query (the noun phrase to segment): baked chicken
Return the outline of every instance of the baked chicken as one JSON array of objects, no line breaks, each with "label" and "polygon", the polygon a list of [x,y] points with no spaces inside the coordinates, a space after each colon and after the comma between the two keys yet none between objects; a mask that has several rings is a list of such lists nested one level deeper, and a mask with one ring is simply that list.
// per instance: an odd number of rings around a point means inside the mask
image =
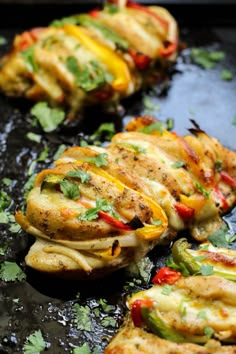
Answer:
[{"label": "baked chicken", "polygon": [[0,62],[0,90],[9,96],[18,97],[25,97],[32,100],[48,102],[51,106],[62,107],[67,111],[67,117],[71,119],[86,105],[116,102],[123,98],[131,95],[142,87],[159,80],[168,65],[176,59],[178,43],[178,30],[176,21],[166,9],[158,6],[144,6],[128,1],[125,7],[107,3],[103,10],[95,10],[87,14],[76,15],[52,22],[48,28],[36,28],[16,35],[10,52],[3,57]]},{"label": "baked chicken", "polygon": [[27,198],[26,216],[18,211],[15,218],[25,231],[35,236],[37,241],[31,248],[25,262],[30,266],[45,272],[81,275],[102,274],[123,267],[146,254],[155,245],[165,239],[172,240],[178,231],[188,229],[198,242],[205,241],[210,234],[221,227],[222,223],[221,215],[227,212],[235,205],[236,197],[236,153],[225,148],[215,139],[211,138],[197,127],[191,130],[194,135],[182,137],[164,130],[160,122],[155,121],[149,117],[140,117],[130,121],[127,127],[130,131],[116,134],[107,148],[91,146],[85,147],[72,147],[66,150],[55,163],[56,167],[40,172],[36,178],[34,186]]},{"label": "baked chicken", "polygon": [[174,281],[174,272],[171,278],[169,273],[168,284],[162,283],[163,278],[158,277],[160,283],[147,290],[135,294],[128,299],[128,306],[130,309],[130,314],[127,321],[122,329],[112,340],[106,349],[104,354],[113,354],[117,353],[122,354],[134,353],[139,354],[158,353],[163,354],[202,353],[217,353],[221,354],[225,353],[236,353],[236,345],[224,345],[220,342],[236,343],[236,305],[235,298],[236,284],[220,277],[212,276],[200,276],[180,277]]}]

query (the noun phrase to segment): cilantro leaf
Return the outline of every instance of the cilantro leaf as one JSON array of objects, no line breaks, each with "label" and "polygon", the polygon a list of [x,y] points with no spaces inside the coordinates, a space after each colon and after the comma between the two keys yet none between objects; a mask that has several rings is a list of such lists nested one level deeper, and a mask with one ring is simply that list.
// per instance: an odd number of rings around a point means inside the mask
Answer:
[{"label": "cilantro leaf", "polygon": [[25,354],[38,354],[43,351],[46,347],[46,344],[43,338],[42,334],[40,330],[36,330],[38,331],[34,331],[27,339],[23,347],[24,351]]},{"label": "cilantro leaf", "polygon": [[53,157],[53,159],[54,161],[58,159],[59,157],[66,149],[67,148],[66,145],[62,144],[58,147],[58,148]]},{"label": "cilantro leaf", "polygon": [[104,199],[97,199],[96,202],[96,207],[94,208],[87,209],[85,213],[84,214],[80,214],[78,217],[80,220],[89,221],[93,220],[98,218],[98,212],[101,211],[107,212],[114,216],[113,209],[112,210],[113,204],[114,203],[108,203],[108,201]]},{"label": "cilantro leaf", "polygon": [[198,191],[203,195],[207,198],[205,199],[209,199],[210,193],[210,191],[205,190],[199,182],[195,182],[195,186]]},{"label": "cilantro leaf", "polygon": [[169,285],[170,284],[165,284],[163,287],[162,291],[160,292],[165,295],[169,295],[171,293],[173,286]]},{"label": "cilantro leaf", "polygon": [[206,337],[210,339],[213,335],[214,334],[214,330],[210,327],[206,326],[205,328],[204,326],[204,333]]},{"label": "cilantro leaf", "polygon": [[214,232],[209,236],[208,237],[208,241],[209,241],[216,247],[230,248],[231,243],[235,241],[236,239],[236,235],[231,235],[226,224],[222,224],[221,228]]},{"label": "cilantro leaf", "polygon": [[137,145],[132,144],[128,143],[122,143],[122,145],[127,147],[133,150],[137,153],[139,154],[140,153],[146,153],[146,150],[142,148]]},{"label": "cilantro leaf", "polygon": [[161,134],[164,132],[162,131],[166,129],[166,124],[162,122],[156,122],[140,129],[139,130],[139,131],[144,133],[146,134],[150,134],[154,131],[158,131]]},{"label": "cilantro leaf", "polygon": [[99,299],[99,301],[98,302],[104,312],[108,313],[115,310],[115,306],[114,305],[110,305],[106,303],[108,302],[104,299]]},{"label": "cilantro leaf", "polygon": [[35,117],[36,117],[41,126],[44,131],[48,133],[53,131],[57,128],[60,123],[62,123],[65,117],[65,113],[62,109],[56,108],[50,108],[47,103],[48,102],[37,102],[31,109],[31,114]]},{"label": "cilantro leaf", "polygon": [[92,325],[90,317],[90,308],[87,306],[83,306],[78,304],[74,304],[72,308],[74,316],[74,318],[73,320],[76,325],[77,329],[82,330],[88,331],[92,331]]},{"label": "cilantro leaf", "polygon": [[78,185],[76,183],[72,182],[65,178],[61,181],[60,182],[60,187],[63,194],[66,198],[75,200],[79,199],[80,195],[80,193]]},{"label": "cilantro leaf", "polygon": [[38,70],[38,66],[34,58],[34,56],[35,46],[33,45],[29,47],[20,53],[23,58],[29,71],[32,72],[37,72]]},{"label": "cilantro leaf", "polygon": [[117,322],[116,319],[110,316],[108,316],[104,317],[101,321],[101,325],[104,327],[115,327],[117,326]]},{"label": "cilantro leaf", "polygon": [[91,178],[90,174],[81,170],[80,170],[76,168],[74,168],[74,170],[69,171],[66,175],[69,177],[76,178],[80,179],[82,183],[84,183],[88,182]]},{"label": "cilantro leaf", "polygon": [[223,69],[221,72],[221,78],[222,80],[229,81],[233,79],[233,74],[230,70],[226,69]]},{"label": "cilantro leaf", "polygon": [[197,315],[197,318],[200,319],[207,319],[207,316],[206,311],[202,310],[203,311],[199,311]]},{"label": "cilantro leaf", "polygon": [[91,351],[89,347],[88,343],[84,343],[83,345],[79,347],[73,348],[72,354],[91,354]]},{"label": "cilantro leaf", "polygon": [[42,139],[41,135],[33,133],[34,132],[28,132],[26,135],[28,139],[34,142],[39,143],[41,142],[41,137]]},{"label": "cilantro leaf", "polygon": [[185,163],[181,161],[178,161],[174,163],[170,166],[173,168],[177,168],[175,169],[181,168],[185,166]]},{"label": "cilantro leaf", "polygon": [[106,166],[108,165],[108,160],[107,162],[108,154],[106,153],[102,153],[94,157],[89,157],[84,160],[86,162],[92,163],[96,165],[97,167]]},{"label": "cilantro leaf", "polygon": [[0,279],[1,279],[6,282],[14,281],[18,280],[19,281],[23,280],[27,277],[26,276],[19,266],[14,262],[4,261],[0,266]]},{"label": "cilantro leaf", "polygon": [[192,59],[195,63],[199,65],[205,69],[210,69],[214,67],[215,67],[216,63],[224,59],[225,56],[223,52],[221,51],[211,51],[199,48],[193,48],[191,51],[190,55]]},{"label": "cilantro leaf", "polygon": [[98,128],[90,137],[93,140],[99,140],[102,138],[106,139],[107,140],[111,140],[111,139],[115,133],[115,130],[114,123],[102,123]]},{"label": "cilantro leaf", "polygon": [[9,196],[5,191],[1,190],[0,191],[0,212],[3,211],[10,206],[11,202],[11,198]]},{"label": "cilantro leaf", "polygon": [[200,274],[204,275],[205,276],[211,275],[214,274],[214,267],[210,265],[204,264],[202,265],[201,266]]}]

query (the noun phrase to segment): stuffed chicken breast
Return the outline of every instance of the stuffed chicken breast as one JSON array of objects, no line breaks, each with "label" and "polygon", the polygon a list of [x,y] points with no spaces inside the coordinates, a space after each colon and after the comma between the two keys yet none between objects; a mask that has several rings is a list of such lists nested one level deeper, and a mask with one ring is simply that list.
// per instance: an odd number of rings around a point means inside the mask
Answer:
[{"label": "stuffed chicken breast", "polygon": [[40,172],[36,178],[34,186],[27,199],[26,216],[17,211],[16,219],[23,229],[36,237],[37,241],[32,247],[26,258],[28,266],[50,273],[72,273],[76,275],[98,273],[102,274],[125,266],[134,260],[139,259],[163,239],[172,240],[180,230],[189,230],[197,241],[203,242],[212,233],[220,228],[223,222],[220,216],[234,207],[236,198],[235,185],[235,152],[226,149],[215,139],[210,137],[199,129],[192,130],[194,136],[180,137],[176,134],[160,129],[160,123],[147,117],[141,117],[131,121],[127,128],[137,130],[116,134],[113,138],[111,144],[105,148],[92,146],[86,147],[73,147],[66,150],[55,163],[56,167]]},{"label": "stuffed chicken breast", "polygon": [[[105,351],[106,354],[151,353],[155,352],[168,354],[175,353],[236,353],[235,339],[236,331],[235,325],[236,307],[235,298],[236,284],[220,277],[212,276],[201,276],[181,277],[181,275],[173,271],[163,276],[166,268],[161,268],[153,280],[157,283],[151,288],[133,295],[128,300],[128,306],[130,309],[130,316],[120,331],[112,340]],[[224,342],[232,343],[230,345],[225,346]]]},{"label": "stuffed chicken breast", "polygon": [[0,90],[9,96],[18,97],[24,97],[36,101],[47,101],[51,106],[64,107],[70,119],[86,105],[117,102],[124,97],[129,96],[142,87],[153,82],[163,74],[164,68],[176,58],[178,42],[178,28],[175,20],[167,10],[158,6],[145,7],[128,1],[126,6],[112,5],[112,11],[108,3],[103,10],[95,10],[88,14],[75,15],[61,20],[55,20],[48,28],[35,28],[17,35],[10,52],[3,57],[0,62]]}]

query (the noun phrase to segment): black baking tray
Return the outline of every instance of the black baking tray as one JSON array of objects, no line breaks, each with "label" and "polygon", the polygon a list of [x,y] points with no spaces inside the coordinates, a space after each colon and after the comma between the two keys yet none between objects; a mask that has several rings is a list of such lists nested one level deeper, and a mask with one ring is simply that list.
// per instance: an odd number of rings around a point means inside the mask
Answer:
[{"label": "black baking tray", "polygon": [[[81,136],[85,137],[93,132],[102,122],[113,121],[117,131],[121,131],[130,117],[146,113],[143,97],[147,97],[159,108],[151,112],[155,117],[164,121],[170,118],[174,120],[174,130],[180,134],[187,134],[192,124],[190,120],[195,120],[204,131],[220,140],[226,147],[236,150],[236,125],[234,124],[236,117],[236,26],[234,15],[235,5],[233,1],[212,1],[207,5],[199,0],[194,3],[187,1],[166,1],[167,7],[175,16],[180,25],[180,41],[187,47],[181,53],[170,73],[170,79],[151,89],[140,92],[122,102],[123,108],[119,114],[106,114],[100,109],[88,109],[76,126],[63,126],[54,133],[44,134],[38,127],[32,127],[29,111],[32,103],[21,100],[13,100],[0,95],[0,176],[12,179],[13,183],[10,187],[0,185],[13,199],[9,210],[12,214],[15,209],[22,205],[24,185],[28,178],[27,173],[30,164],[46,146],[50,147],[47,161],[37,163],[35,172],[50,165],[50,161],[60,144],[70,146],[79,143]],[[22,232],[12,233],[7,224],[0,224],[0,246],[8,244],[6,252],[0,259],[17,262],[26,274],[26,280],[19,282],[0,282],[0,354],[23,353],[23,345],[27,337],[34,331],[40,329],[48,345],[46,353],[71,353],[73,347],[80,346],[86,341],[90,347],[91,352],[102,353],[110,338],[116,333],[126,311],[125,302],[128,293],[150,287],[150,279],[157,268],[163,265],[169,253],[169,247],[157,247],[148,255],[153,265],[147,278],[139,274],[134,277],[125,270],[121,270],[101,280],[89,282],[82,281],[72,282],[46,277],[26,267],[23,259],[34,239]],[[7,39],[6,45],[0,47],[0,55],[4,54],[10,47],[14,35],[29,27],[44,25],[56,18],[87,10],[98,5],[98,2],[86,1],[53,4],[40,2],[33,5],[25,0],[24,4],[18,2],[0,3],[0,35]],[[192,62],[190,58],[190,50],[194,47],[201,47],[211,50],[222,50],[226,58],[210,70],[205,70]],[[74,316],[72,309],[75,304],[88,307],[91,311],[92,331],[78,330],[73,320]],[[30,131],[42,134],[42,143],[36,144],[27,139],[25,134]],[[232,81],[221,80],[221,69],[228,69],[235,75]],[[113,306],[108,314],[99,306],[99,299],[104,299]],[[117,323],[113,326],[104,326],[104,320],[108,316],[113,317]],[[230,215],[231,225],[235,224],[235,212]],[[99,308],[101,314],[97,317],[94,308]],[[128,291],[126,286],[129,282],[133,283]],[[213,8],[217,10],[214,15]]]}]

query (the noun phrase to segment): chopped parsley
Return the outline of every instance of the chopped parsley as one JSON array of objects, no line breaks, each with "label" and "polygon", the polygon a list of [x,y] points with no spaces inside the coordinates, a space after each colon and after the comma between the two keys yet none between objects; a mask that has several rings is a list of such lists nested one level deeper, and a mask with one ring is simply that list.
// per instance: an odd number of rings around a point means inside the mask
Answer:
[{"label": "chopped parsley", "polygon": [[27,339],[23,347],[24,353],[27,354],[38,354],[43,351],[45,350],[46,346],[46,342],[45,342],[41,332],[40,330],[36,330],[38,331],[34,331]]},{"label": "chopped parsley", "polygon": [[0,191],[0,212],[3,211],[10,206],[11,202],[11,198],[10,197],[5,191],[1,190]]},{"label": "chopped parsley", "polygon": [[153,268],[153,264],[149,257],[146,256],[146,257],[141,258],[138,262],[134,262],[132,263],[126,268],[129,274],[137,277],[137,279],[133,279],[133,282],[130,282],[130,287],[134,286],[134,284],[132,283],[141,284],[142,280],[146,282],[148,282],[149,281],[151,276],[151,272]]},{"label": "chopped parsley", "polygon": [[150,134],[154,131],[158,131],[161,135],[166,128],[166,124],[162,122],[156,122],[154,123],[149,125],[138,130],[141,132],[142,132],[146,134]]},{"label": "chopped parsley", "polygon": [[83,171],[76,168],[74,168],[74,170],[69,171],[66,175],[69,177],[76,178],[80,179],[82,183],[86,183],[87,182],[91,179],[91,175],[88,173]]},{"label": "chopped parsley", "polygon": [[228,228],[226,224],[223,224],[221,227],[210,235],[208,237],[208,241],[209,241],[216,247],[230,248],[231,244],[236,240],[236,234],[233,235],[229,233],[229,232]]},{"label": "chopped parsley", "polygon": [[101,321],[101,325],[104,327],[117,327],[117,322],[115,318],[111,316],[108,316],[104,317]]},{"label": "chopped parsley", "polygon": [[6,38],[2,36],[0,36],[0,45],[5,45],[7,42]]},{"label": "chopped parsley", "polygon": [[26,64],[27,68],[30,72],[37,72],[38,70],[38,66],[34,58],[34,55],[35,47],[36,46],[32,45],[25,50],[21,52],[21,56],[22,56]]},{"label": "chopped parsley", "polygon": [[104,299],[99,299],[99,304],[104,312],[107,313],[108,313],[115,310],[115,306],[114,305],[110,305],[106,303],[108,302]]},{"label": "chopped parsley", "polygon": [[162,224],[162,223],[161,219],[153,219],[151,216],[150,220],[153,225],[158,226]]},{"label": "chopped parsley", "polygon": [[197,313],[197,318],[200,319],[207,319],[207,316],[206,311],[202,310],[203,311],[199,311],[198,315]]},{"label": "chopped parsley", "polygon": [[106,122],[107,123],[102,123],[98,128],[90,137],[91,140],[101,140],[99,139],[111,140],[111,139],[115,133],[115,128],[114,123],[110,123]]},{"label": "chopped parsley", "polygon": [[126,147],[131,149],[135,151],[135,152],[139,154],[140,153],[146,153],[146,149],[144,149],[140,147],[137,145],[132,144],[128,143],[121,143],[122,146],[126,146]]},{"label": "chopped parsley", "polygon": [[36,173],[35,173],[31,175],[25,184],[23,188],[24,192],[24,198],[26,199],[30,191],[33,187],[35,178],[36,178]]},{"label": "chopped parsley", "polygon": [[210,265],[204,264],[202,266],[201,264],[200,274],[205,275],[203,276],[208,276],[214,274],[214,267]]},{"label": "chopped parsley", "polygon": [[170,294],[172,290],[173,286],[169,285],[170,284],[165,284],[162,289],[161,293],[164,295],[170,295]]},{"label": "chopped parsley", "polygon": [[114,216],[113,209],[113,203],[108,203],[107,200],[103,199],[97,199],[96,202],[96,207],[94,208],[87,209],[85,213],[83,214],[81,214],[77,217],[81,220],[87,221],[91,221],[97,219],[98,217],[98,212],[101,211],[107,212],[113,216]]},{"label": "chopped parsley", "polygon": [[69,71],[73,74],[76,81],[77,86],[81,87],[84,91],[88,92],[93,90],[105,83],[109,83],[113,80],[113,76],[107,72],[101,67],[97,61],[93,60],[82,66],[79,65],[77,59],[73,56],[68,56],[66,62],[66,66]]},{"label": "chopped parsley", "polygon": [[47,147],[45,147],[41,152],[39,156],[39,157],[32,161],[29,167],[28,171],[28,175],[31,176],[33,173],[37,163],[40,162],[45,162],[48,156],[49,148]]},{"label": "chopped parsley", "polygon": [[41,142],[41,137],[42,139],[41,135],[33,133],[34,132],[28,132],[26,135],[28,139],[34,142],[39,143]]},{"label": "chopped parsley", "polygon": [[74,316],[73,321],[76,325],[77,329],[82,330],[88,331],[92,331],[92,323],[90,317],[90,313],[91,311],[89,307],[87,306],[83,306],[78,304],[74,304],[72,308],[73,314]]},{"label": "chopped parsley", "polygon": [[62,144],[58,147],[58,148],[53,157],[53,159],[54,161],[58,159],[59,157],[66,149],[67,148],[66,145]]},{"label": "chopped parsley", "polygon": [[107,162],[108,154],[106,153],[102,153],[94,157],[89,157],[84,159],[86,160],[83,161],[95,164],[97,167],[106,166],[108,165],[108,160]]},{"label": "chopped parsley", "polygon": [[178,161],[174,163],[171,165],[171,167],[176,169],[181,168],[185,166],[185,163],[181,161]]},{"label": "chopped parsley", "polygon": [[61,181],[60,182],[60,187],[63,194],[66,198],[75,200],[79,199],[80,195],[80,193],[78,185],[76,183],[72,182],[65,178]]},{"label": "chopped parsley", "polygon": [[233,79],[233,74],[230,70],[226,69],[223,69],[221,72],[221,79],[225,81],[229,81]]},{"label": "chopped parsley", "polygon": [[204,328],[204,332],[205,336],[209,339],[213,336],[214,332],[214,331],[211,327],[207,326],[205,327]]},{"label": "chopped parsley", "polygon": [[30,113],[31,111],[32,116],[36,117],[40,125],[44,131],[48,133],[53,131],[62,123],[65,118],[65,113],[62,109],[56,108],[52,108],[46,103],[48,102],[38,102],[32,107]]},{"label": "chopped parsley", "polygon": [[26,277],[25,273],[21,270],[21,268],[14,262],[4,261],[0,266],[0,279],[6,282],[15,281],[21,281],[25,279]]},{"label": "chopped parsley", "polygon": [[198,182],[195,182],[195,186],[198,191],[203,195],[207,198],[205,199],[209,199],[209,198],[211,192],[204,189],[202,185]]},{"label": "chopped parsley", "polygon": [[218,62],[224,59],[225,56],[223,52],[221,51],[210,51],[205,49],[197,48],[193,48],[191,51],[190,55],[193,61],[194,62],[199,65],[205,69],[209,69],[214,68],[217,63]]},{"label": "chopped parsley", "polygon": [[72,353],[73,354],[92,354],[92,353],[88,344],[89,343],[84,343],[83,345],[79,347],[73,348]]}]

